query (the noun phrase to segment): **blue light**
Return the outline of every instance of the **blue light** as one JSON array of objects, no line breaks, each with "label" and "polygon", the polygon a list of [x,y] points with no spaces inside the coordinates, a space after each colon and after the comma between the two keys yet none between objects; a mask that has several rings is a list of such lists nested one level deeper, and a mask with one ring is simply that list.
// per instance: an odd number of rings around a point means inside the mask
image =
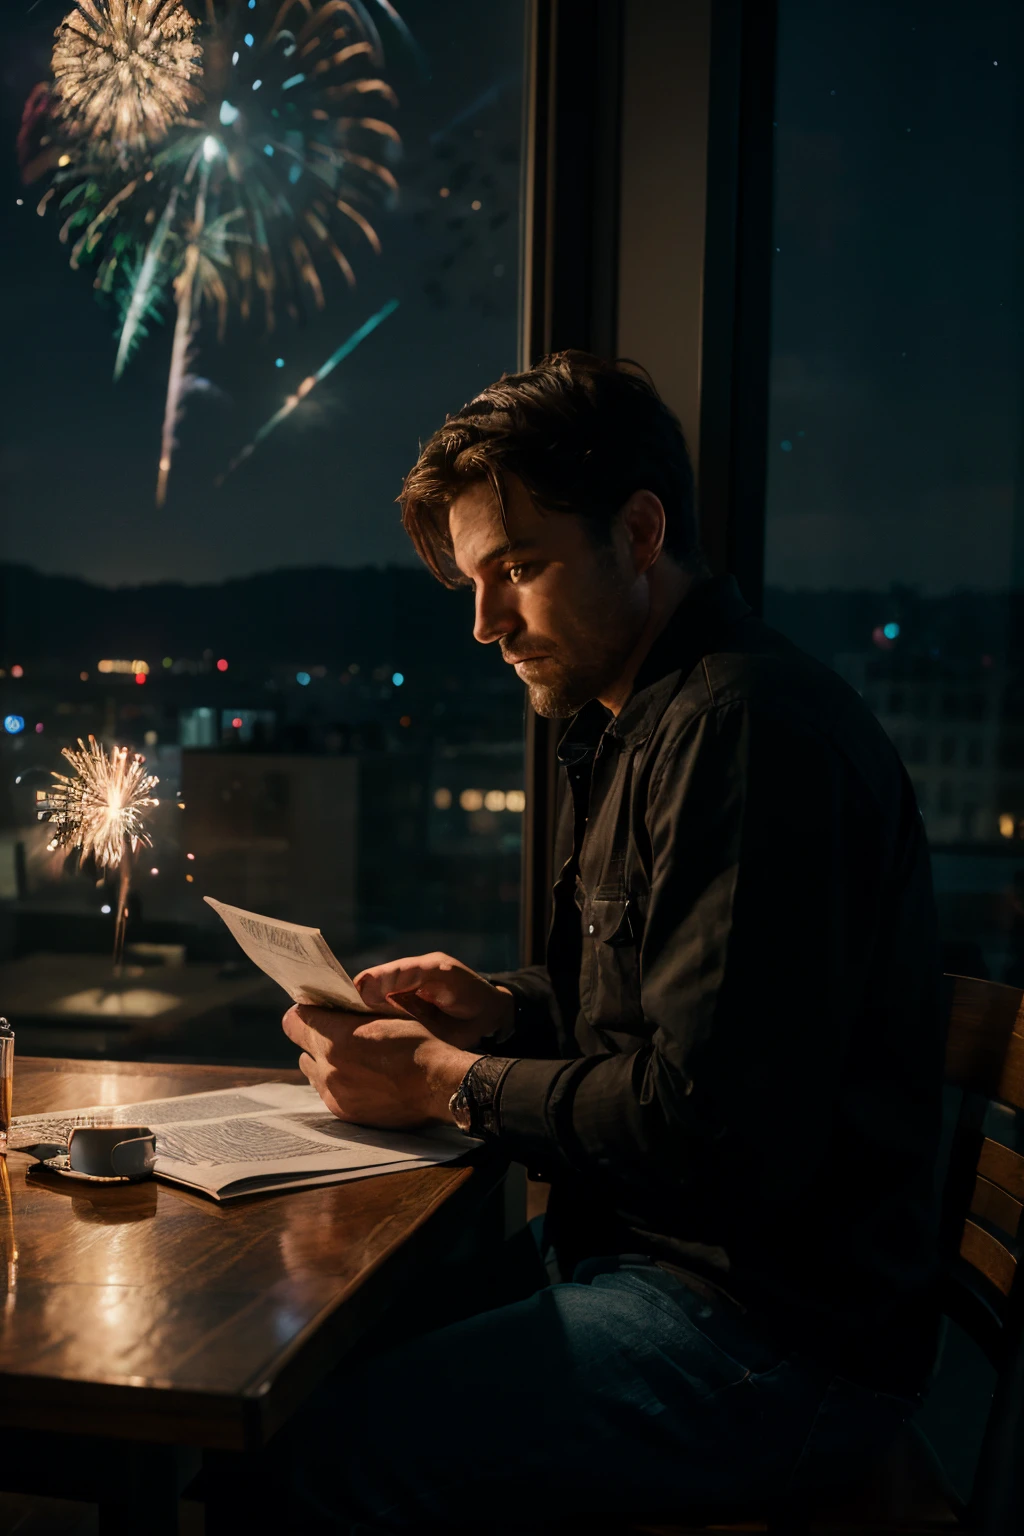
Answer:
[{"label": "blue light", "polygon": [[252,47],[254,43],[254,35],[250,33],[246,33],[243,40],[247,47]]},{"label": "blue light", "polygon": [[397,687],[403,684],[405,680],[403,673],[397,671],[392,674],[392,684]]},{"label": "blue light", "polygon": [[296,680],[299,685],[304,687],[309,685],[311,678],[310,673],[303,671],[299,671],[296,675]]},{"label": "blue light", "polygon": [[256,9],[256,0],[248,0],[248,9]]},{"label": "blue light", "polygon": [[24,718],[19,715],[11,714],[4,718],[4,728],[7,733],[13,735],[21,733],[24,729],[25,723]]},{"label": "blue light", "polygon": [[283,368],[285,365],[284,358],[279,357],[275,359],[275,368]]},{"label": "blue light", "polygon": [[791,440],[781,440],[780,447],[783,452],[791,452],[793,447]]},{"label": "blue light", "polygon": [[269,157],[273,157],[274,153],[274,149],[272,145],[268,144],[264,144],[264,154]]},{"label": "blue light", "polygon": [[289,182],[294,185],[299,181],[302,175],[302,164],[296,163],[291,166],[288,175]]},{"label": "blue light", "polygon": [[239,110],[235,107],[225,98],[221,104],[219,111],[219,119],[222,125],[228,126],[234,123],[239,116]]},{"label": "blue light", "polygon": [[883,627],[883,634],[886,639],[895,640],[900,636],[900,625],[895,622],[888,622]]},{"label": "blue light", "polygon": [[262,79],[255,79],[252,84],[252,90],[255,91],[261,87],[262,83]]},{"label": "blue light", "polygon": [[290,77],[283,82],[282,86],[282,90],[287,90],[302,83],[305,79],[304,73],[300,72]]}]

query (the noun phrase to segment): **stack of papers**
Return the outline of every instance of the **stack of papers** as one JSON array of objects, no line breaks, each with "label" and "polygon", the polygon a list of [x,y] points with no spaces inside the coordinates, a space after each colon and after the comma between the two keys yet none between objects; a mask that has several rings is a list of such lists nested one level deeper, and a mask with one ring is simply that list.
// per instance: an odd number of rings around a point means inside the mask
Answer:
[{"label": "stack of papers", "polygon": [[113,1107],[93,1106],[81,1110],[13,1118],[9,1144],[12,1151],[44,1142],[65,1143],[74,1125],[147,1125],[156,1133],[156,1176],[222,1201],[248,1194],[333,1183],[447,1162],[480,1145],[449,1125],[413,1133],[371,1129],[340,1121],[327,1111],[313,1086],[274,1082]]}]

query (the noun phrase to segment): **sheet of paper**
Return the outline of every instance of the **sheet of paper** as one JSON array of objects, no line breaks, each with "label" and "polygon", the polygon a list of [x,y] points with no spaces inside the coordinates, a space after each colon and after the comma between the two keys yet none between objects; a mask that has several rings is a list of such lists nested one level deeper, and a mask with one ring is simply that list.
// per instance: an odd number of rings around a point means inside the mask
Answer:
[{"label": "sheet of paper", "polygon": [[361,1013],[370,1013],[349,976],[334,955],[318,929],[266,917],[236,908],[205,895],[204,900],[216,911],[243,950],[256,965],[281,986],[295,1002],[317,1006],[334,1007]]}]

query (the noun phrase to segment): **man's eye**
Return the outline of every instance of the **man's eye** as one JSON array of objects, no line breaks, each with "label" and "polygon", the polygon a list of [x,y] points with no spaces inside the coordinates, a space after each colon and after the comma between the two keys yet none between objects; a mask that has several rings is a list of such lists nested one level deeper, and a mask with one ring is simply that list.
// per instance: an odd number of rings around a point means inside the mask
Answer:
[{"label": "man's eye", "polygon": [[510,582],[514,585],[519,584],[523,579],[528,567],[524,564],[516,564],[508,568],[507,573]]}]

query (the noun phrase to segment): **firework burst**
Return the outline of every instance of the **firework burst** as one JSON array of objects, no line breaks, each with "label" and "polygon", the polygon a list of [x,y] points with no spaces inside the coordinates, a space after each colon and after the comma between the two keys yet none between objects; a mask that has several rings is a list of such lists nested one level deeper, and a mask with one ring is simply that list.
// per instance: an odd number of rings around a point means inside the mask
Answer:
[{"label": "firework burst", "polygon": [[[157,479],[157,504],[164,502],[184,402],[199,382],[193,370],[206,317],[211,314],[223,339],[229,314],[260,317],[266,329],[326,305],[328,268],[354,287],[356,250],[380,251],[373,210],[398,192],[392,168],[401,144],[387,114],[398,105],[393,89],[381,76],[384,49],[372,13],[374,5],[404,37],[403,25],[388,0],[257,0],[252,9],[233,0],[207,0],[201,21],[179,0],[120,0],[76,0],[77,7],[58,28],[52,89],[31,96],[18,144],[25,179],[51,174],[39,211],[55,200],[65,217],[59,238],[71,244],[71,265],[95,264],[95,287],[115,300],[120,318],[114,376],[119,378],[151,324],[173,309],[174,330]],[[151,74],[153,48],[166,61],[167,80]],[[124,59],[108,44],[117,32],[122,51],[134,41]]]},{"label": "firework burst", "polygon": [[98,870],[115,869],[141,846],[152,846],[145,828],[145,812],[160,803],[151,793],[160,780],[146,771],[145,758],[115,745],[108,754],[91,734],[87,744],[79,738],[78,749],[66,748],[61,753],[74,770],[71,776],[54,772],[55,788],[40,801],[39,816],[55,827],[49,850],[76,851],[82,860],[92,857]]},{"label": "firework burst", "polygon": [[48,849],[78,854],[80,861],[91,858],[98,870],[119,872],[118,912],[115,926],[114,963],[118,970],[122,960],[127,917],[132,855],[142,846],[153,846],[145,826],[145,812],[160,805],[151,792],[160,781],[145,770],[145,758],[115,745],[108,754],[91,734],[87,745],[79,737],[78,748],[63,748],[62,755],[74,769],[70,776],[54,772],[55,786],[48,795],[40,794],[38,816],[55,827]]},{"label": "firework burst", "polygon": [[58,26],[53,54],[55,112],[73,139],[89,139],[92,152],[124,162],[164,140],[173,125],[186,118],[203,96],[199,86],[201,48],[194,38],[195,20],[179,0],[76,0],[77,8]]}]

